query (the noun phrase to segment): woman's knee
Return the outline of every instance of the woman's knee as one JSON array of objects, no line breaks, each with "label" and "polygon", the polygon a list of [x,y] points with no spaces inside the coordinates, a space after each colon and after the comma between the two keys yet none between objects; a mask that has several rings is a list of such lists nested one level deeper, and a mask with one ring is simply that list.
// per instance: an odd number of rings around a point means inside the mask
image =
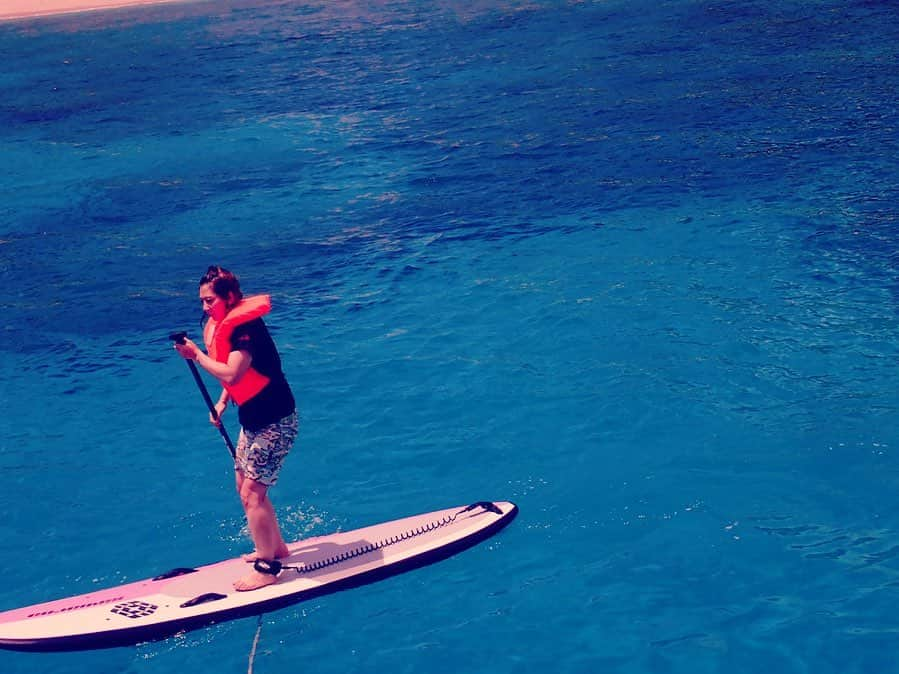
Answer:
[{"label": "woman's knee", "polygon": [[244,479],[240,487],[240,496],[245,508],[257,508],[264,504],[267,497],[267,487],[251,479]]}]

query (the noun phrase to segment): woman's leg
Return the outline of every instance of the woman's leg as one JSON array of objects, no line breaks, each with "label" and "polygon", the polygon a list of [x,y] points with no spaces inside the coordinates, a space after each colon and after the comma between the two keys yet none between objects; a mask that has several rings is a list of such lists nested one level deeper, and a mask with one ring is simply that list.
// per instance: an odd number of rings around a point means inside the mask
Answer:
[{"label": "woman's leg", "polygon": [[[289,552],[281,534],[273,507],[267,493],[268,489],[265,485],[245,477],[238,477],[239,489],[251,536],[255,545],[255,554],[258,559],[271,560],[287,556]],[[234,583],[235,589],[242,590],[252,590],[276,582],[276,576],[254,570]]]},{"label": "woman's leg", "polygon": [[[269,560],[286,558],[290,553],[280,531],[275,512],[265,486],[246,477],[239,471],[235,471],[237,492],[240,497],[248,523],[252,540],[255,546],[254,551],[243,555],[244,561],[253,562],[259,558]],[[274,550],[273,556],[267,556],[260,551],[259,536],[265,537],[267,534],[272,535]],[[260,486],[264,493],[261,503],[257,494]],[[257,521],[261,521],[261,527],[256,524],[259,534],[253,529]],[[248,505],[249,499],[254,503],[252,509]],[[245,488],[245,483],[251,483]]]}]

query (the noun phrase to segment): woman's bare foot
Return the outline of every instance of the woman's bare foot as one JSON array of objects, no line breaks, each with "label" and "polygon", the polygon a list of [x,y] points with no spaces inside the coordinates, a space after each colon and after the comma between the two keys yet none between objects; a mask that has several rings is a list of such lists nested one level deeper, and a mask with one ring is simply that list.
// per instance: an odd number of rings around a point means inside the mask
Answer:
[{"label": "woman's bare foot", "polygon": [[249,591],[261,588],[273,584],[277,582],[277,575],[262,573],[253,569],[250,573],[234,582],[233,587],[238,591]]},{"label": "woman's bare foot", "polygon": [[[286,559],[291,554],[285,543],[276,553],[273,559]],[[248,563],[252,563],[260,559],[258,552],[254,550],[253,552],[241,555],[241,558]]]}]

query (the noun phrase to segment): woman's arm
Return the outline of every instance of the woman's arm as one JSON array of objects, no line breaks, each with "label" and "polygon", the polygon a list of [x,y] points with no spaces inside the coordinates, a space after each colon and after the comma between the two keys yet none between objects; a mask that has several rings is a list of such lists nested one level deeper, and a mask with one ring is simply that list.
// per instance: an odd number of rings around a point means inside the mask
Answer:
[{"label": "woman's arm", "polygon": [[223,363],[215,360],[206,354],[194,343],[185,337],[184,344],[174,344],[180,355],[186,359],[194,361],[223,384],[230,385],[237,383],[250,366],[253,358],[249,352],[243,350],[230,352],[227,362]]}]

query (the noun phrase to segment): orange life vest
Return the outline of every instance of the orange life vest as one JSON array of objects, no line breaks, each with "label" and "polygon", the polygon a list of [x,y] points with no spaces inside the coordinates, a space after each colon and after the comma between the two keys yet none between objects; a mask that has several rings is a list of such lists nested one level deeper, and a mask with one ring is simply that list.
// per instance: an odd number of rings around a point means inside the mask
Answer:
[{"label": "orange life vest", "polygon": [[[232,349],[230,339],[235,329],[240,325],[261,317],[271,311],[270,295],[258,295],[245,298],[233,307],[219,323],[209,318],[204,328],[204,339],[209,357],[225,364]],[[239,405],[254,397],[269,383],[270,379],[256,370],[251,365],[236,383],[223,385],[233,400]]]}]

